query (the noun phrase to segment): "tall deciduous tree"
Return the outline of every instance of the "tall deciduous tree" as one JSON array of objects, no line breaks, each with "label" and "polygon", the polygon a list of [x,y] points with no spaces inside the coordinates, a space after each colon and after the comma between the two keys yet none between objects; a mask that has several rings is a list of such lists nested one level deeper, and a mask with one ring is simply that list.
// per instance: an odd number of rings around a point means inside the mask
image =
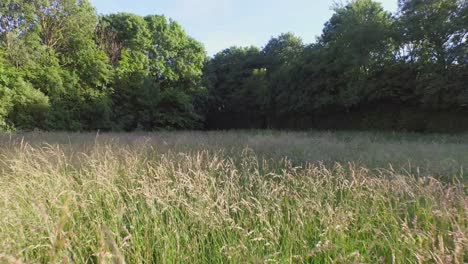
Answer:
[{"label": "tall deciduous tree", "polygon": [[2,0],[0,4],[0,128],[76,130],[113,129],[136,130],[200,128],[203,124],[209,128],[308,128],[318,126],[328,128],[375,128],[423,130],[430,128],[426,121],[440,115],[451,121],[437,127],[459,128],[460,116],[466,115],[468,104],[468,3],[464,0],[399,0],[399,11],[393,15],[383,9],[382,5],[371,0],[351,0],[335,7],[334,12],[316,43],[304,44],[300,38],[291,33],[282,34],[271,39],[263,49],[231,47],[207,59],[203,46],[188,35],[177,22],[160,15],[141,16],[125,13],[98,16],[88,0]]},{"label": "tall deciduous tree", "polygon": [[386,61],[391,57],[391,50],[392,22],[390,13],[386,12],[380,3],[374,2],[370,0],[355,0],[344,6],[337,7],[333,16],[326,24],[319,42],[323,47],[325,54],[325,66],[334,80],[338,103],[347,106],[352,106],[357,104],[364,100],[369,93],[373,91],[367,88],[366,79],[376,70],[384,66]]},{"label": "tall deciduous tree", "polygon": [[203,46],[188,36],[177,23],[162,16],[152,15],[144,18],[136,15],[122,13],[103,17],[98,28],[98,41],[112,60],[115,68],[113,100],[115,121],[119,127],[129,130],[140,128],[145,129],[168,128],[185,128],[195,126],[200,118],[195,112],[192,103],[192,94],[199,89],[205,55]]},{"label": "tall deciduous tree", "polygon": [[[243,48],[237,47],[231,47],[220,52],[207,62],[205,69],[205,74],[204,78],[210,92],[212,99],[208,113],[208,122],[216,127],[218,126],[222,127],[231,125],[235,126],[235,122],[243,123],[251,121],[251,126],[256,127],[257,112],[251,111],[245,111],[251,109],[253,102],[248,102],[254,98],[246,98],[245,96],[259,93],[254,89],[265,89],[251,84],[261,82],[264,74],[262,68],[264,68],[261,58],[261,51],[255,47],[247,47]],[[251,76],[254,74],[258,76]]]},{"label": "tall deciduous tree", "polygon": [[[32,95],[39,96],[35,89],[49,97],[52,109],[51,115],[46,119],[47,127],[55,129],[92,129],[108,127],[109,106],[105,106],[101,112],[89,111],[97,105],[104,105],[110,76],[107,57],[103,51],[99,50],[95,44],[93,36],[97,21],[97,16],[93,8],[87,0],[78,1],[72,0],[9,0],[1,3],[0,8],[3,12],[0,17],[2,34],[2,42],[11,62],[23,81],[17,81],[18,87]],[[88,120],[100,120],[97,127],[89,126]],[[36,99],[29,102],[38,102]]]},{"label": "tall deciduous tree", "polygon": [[468,90],[465,85],[468,78],[466,65],[468,61],[468,13],[468,3],[463,0],[400,0],[398,17],[402,39],[402,48],[405,52],[407,61],[417,70],[416,94],[426,108],[448,108],[456,106],[466,106],[468,102]]}]

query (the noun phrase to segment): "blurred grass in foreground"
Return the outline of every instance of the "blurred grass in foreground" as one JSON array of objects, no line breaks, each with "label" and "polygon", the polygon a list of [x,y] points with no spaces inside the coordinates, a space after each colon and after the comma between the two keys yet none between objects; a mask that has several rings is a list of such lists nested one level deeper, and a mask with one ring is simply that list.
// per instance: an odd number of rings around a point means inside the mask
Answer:
[{"label": "blurred grass in foreground", "polygon": [[468,263],[466,171],[468,164],[468,137],[464,135],[455,136],[381,133],[240,131],[236,132],[175,132],[119,134],[100,134],[32,133],[21,135],[0,135],[0,263],[109,263],[393,263]]}]

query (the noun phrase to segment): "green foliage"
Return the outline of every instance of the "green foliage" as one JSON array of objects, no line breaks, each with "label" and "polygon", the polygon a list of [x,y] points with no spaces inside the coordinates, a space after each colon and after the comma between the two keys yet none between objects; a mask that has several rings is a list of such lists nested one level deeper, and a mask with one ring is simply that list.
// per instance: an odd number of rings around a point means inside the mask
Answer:
[{"label": "green foliage", "polygon": [[[191,96],[201,89],[200,83],[205,55],[202,45],[189,37],[177,23],[162,16],[149,16],[145,18],[136,15],[123,13],[104,16],[99,19],[89,1],[59,0],[11,0],[0,3],[0,35],[5,58],[12,67],[16,81],[8,87],[5,80],[2,86],[2,99],[1,120],[3,128],[9,122],[17,128],[26,129],[34,128],[64,130],[125,129],[190,128],[196,126],[201,117],[195,113]],[[42,110],[47,104],[51,104],[47,116]]]},{"label": "green foliage", "polygon": [[280,67],[284,65],[288,65],[294,62],[298,59],[302,52],[303,48],[303,44],[302,40],[298,37],[291,33],[287,33],[285,34],[281,34],[280,36],[272,38],[267,44],[262,51],[267,68],[268,72],[273,74]]},{"label": "green foliage", "polygon": [[7,130],[9,127],[7,123],[7,118],[8,114],[10,111],[12,106],[11,97],[11,93],[10,89],[9,89],[4,86],[0,85],[0,131]]},{"label": "green foliage", "polygon": [[[88,0],[8,0],[0,2],[0,125],[1,129],[106,130],[137,130],[218,128],[376,128],[422,130],[434,128],[424,122],[436,112],[446,113],[450,118],[462,116],[468,110],[468,44],[468,4],[462,0],[399,0],[399,10],[393,15],[385,11],[380,3],[370,0],[352,0],[334,7],[334,14],[326,24],[316,43],[306,44],[292,33],[285,33],[271,39],[263,49],[231,47],[207,59],[202,44],[190,37],[178,23],[161,15],[142,16],[126,13],[98,16]],[[387,116],[392,112],[397,111],[391,119]]]},{"label": "green foliage", "polygon": [[138,123],[145,122],[139,118],[144,111],[148,111],[149,104],[148,106],[147,100],[153,99],[149,94],[151,83],[149,76],[149,60],[142,52],[132,52],[128,49],[124,49],[122,53],[120,63],[118,67],[115,71],[114,84],[112,98],[114,113],[114,119],[118,129],[132,130],[142,125]]},{"label": "green foliage", "polygon": [[17,129],[30,130],[37,128],[41,129],[45,129],[49,111],[49,102],[48,97],[44,95],[41,91],[34,89],[30,83],[28,83],[21,79],[17,79],[10,83],[13,91],[11,100],[13,107],[8,116],[9,121],[13,123]]},{"label": "green foliage", "polygon": [[19,69],[27,80],[32,83],[34,87],[38,89],[48,96],[55,97],[66,92],[66,86],[72,84],[66,78],[70,73],[61,67],[59,58],[57,57],[55,52],[49,48],[45,47],[40,51],[36,53],[34,59],[30,61],[25,65]]},{"label": "green foliage", "polygon": [[3,54],[2,50],[0,48],[0,132],[1,130],[5,130],[8,128],[6,119],[9,112],[12,106],[11,99],[11,90],[6,86],[9,82],[9,77],[7,71],[5,67],[5,62],[2,56]]},{"label": "green foliage", "polygon": [[412,0],[399,0],[399,7],[400,19],[399,21],[400,29],[406,45],[411,45],[410,51],[408,55],[412,61],[424,64],[433,62],[445,67],[455,62],[463,62],[463,57],[467,58],[462,49],[466,47],[466,36],[468,33],[468,26],[467,5],[466,1],[460,0],[430,0],[426,1]]},{"label": "green foliage", "polygon": [[108,32],[116,32],[116,40],[120,43],[126,48],[130,49],[133,51],[139,51],[144,52],[150,47],[151,43],[151,34],[148,28],[145,20],[140,16],[132,14],[124,13],[118,13],[105,16],[101,18],[101,27]]},{"label": "green foliage", "polygon": [[[138,129],[151,130],[161,128],[192,128],[196,127],[200,118],[195,112],[190,95],[200,89],[200,82],[205,54],[203,46],[188,36],[177,23],[162,16],[148,16],[144,18],[130,14],[122,13],[103,17],[99,27],[101,34],[101,44],[112,58],[118,58],[118,62],[114,66],[115,70],[112,96],[115,126],[119,129],[130,130]],[[110,43],[109,38],[113,39]]]},{"label": "green foliage", "polygon": [[205,68],[204,82],[206,83],[211,97],[210,107],[207,111],[207,118],[209,126],[219,127],[224,121],[233,124],[239,119],[244,119],[247,124],[249,121],[258,122],[257,117],[259,117],[258,108],[256,108],[258,98],[252,96],[259,93],[264,90],[263,76],[264,70],[261,58],[262,54],[258,48],[252,47],[241,48],[239,47],[232,47],[215,55],[214,58],[207,62]]},{"label": "green foliage", "polygon": [[329,75],[334,75],[335,87],[330,88],[336,93],[336,104],[348,107],[354,106],[366,100],[368,95],[374,92],[380,92],[379,90],[375,91],[367,80],[376,72],[381,70],[381,66],[387,62],[391,61],[392,43],[392,21],[389,13],[384,10],[381,4],[368,0],[355,0],[345,6],[336,8],[335,13],[325,26],[324,30],[319,42],[323,47],[324,57],[323,68],[327,70]]},{"label": "green foliage", "polygon": [[112,74],[108,59],[105,52],[90,45],[83,49],[78,50],[75,54],[73,54],[71,63],[73,69],[79,76],[81,83],[89,90],[96,90],[103,91],[108,89],[108,85],[112,82]]},{"label": "green foliage", "polygon": [[426,107],[438,108],[440,109],[466,106],[467,94],[466,82],[467,78],[466,72],[468,62],[467,58],[468,14],[468,4],[462,0],[431,0],[427,1],[407,0],[400,0],[399,5],[399,29],[403,37],[402,45],[407,51],[405,57],[419,72],[415,91],[422,104]]},{"label": "green foliage", "polygon": [[191,96],[178,89],[170,88],[164,90],[160,95],[160,97],[157,103],[154,119],[155,123],[155,127],[167,129],[184,129],[197,128],[199,127],[198,123],[202,118],[198,115],[197,115],[193,106],[193,102]]},{"label": "green foliage", "polygon": [[0,129],[14,129],[12,128],[30,130],[36,128],[46,128],[46,121],[48,116],[49,106],[48,97],[43,94],[40,90],[34,88],[31,83],[27,82],[22,78],[20,73],[16,72],[14,68],[3,59],[3,53],[0,49]]},{"label": "green foliage", "polygon": [[192,89],[196,88],[196,82],[200,79],[205,58],[205,54],[203,46],[198,42],[190,37],[189,38],[179,24],[172,20],[168,20],[163,16],[156,16],[155,15],[145,17],[152,39],[151,47],[149,50],[149,56],[151,63],[151,70],[154,76],[160,81],[166,82],[170,85],[171,82],[184,82],[186,85],[185,89]]},{"label": "green foliage", "polygon": [[[210,128],[308,128],[312,127],[329,128],[389,129],[434,130],[433,126],[412,124],[401,120],[414,120],[415,124],[428,123],[436,110],[448,117],[460,115],[455,113],[466,113],[468,105],[468,80],[467,39],[468,3],[456,0],[401,0],[398,13],[393,15],[385,11],[380,3],[369,0],[354,0],[335,7],[335,13],[326,24],[322,34],[314,44],[304,45],[300,39],[289,33],[271,39],[259,55],[247,57],[241,52],[222,51],[209,60],[205,69],[205,82],[210,91],[213,108],[208,115]],[[267,69],[261,81],[250,75],[256,69]],[[374,113],[379,113],[381,119],[375,123]],[[454,131],[452,127],[446,131]]]}]

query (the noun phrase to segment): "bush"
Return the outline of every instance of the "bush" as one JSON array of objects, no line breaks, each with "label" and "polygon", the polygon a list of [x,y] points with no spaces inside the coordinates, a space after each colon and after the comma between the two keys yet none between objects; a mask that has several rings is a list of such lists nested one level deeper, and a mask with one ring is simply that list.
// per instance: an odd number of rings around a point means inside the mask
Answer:
[{"label": "bush", "polygon": [[48,97],[38,90],[33,88],[31,84],[21,79],[17,79],[12,84],[12,103],[13,107],[8,116],[8,118],[14,125],[17,129],[31,130],[35,128],[46,129],[46,122],[49,112],[49,102]]},{"label": "bush", "polygon": [[161,97],[157,105],[157,109],[155,117],[156,127],[170,129],[170,128],[181,129],[185,129],[196,128],[199,124],[201,120],[201,117],[197,115],[193,106],[192,98],[188,95],[182,91],[175,89],[170,88],[166,90],[161,93]]},{"label": "bush", "polygon": [[8,130],[9,127],[6,119],[12,105],[11,98],[11,91],[7,88],[3,86],[0,85],[0,131],[3,130]]}]

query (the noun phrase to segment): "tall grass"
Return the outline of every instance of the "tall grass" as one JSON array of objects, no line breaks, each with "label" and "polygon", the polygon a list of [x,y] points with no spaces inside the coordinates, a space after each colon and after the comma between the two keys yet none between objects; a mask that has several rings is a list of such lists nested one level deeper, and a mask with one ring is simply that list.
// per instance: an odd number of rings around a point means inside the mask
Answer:
[{"label": "tall grass", "polygon": [[430,136],[348,133],[209,132],[146,134],[49,134],[3,135],[0,141],[0,263],[295,263],[468,263],[468,203],[464,173],[468,159],[468,145],[466,136]]}]

